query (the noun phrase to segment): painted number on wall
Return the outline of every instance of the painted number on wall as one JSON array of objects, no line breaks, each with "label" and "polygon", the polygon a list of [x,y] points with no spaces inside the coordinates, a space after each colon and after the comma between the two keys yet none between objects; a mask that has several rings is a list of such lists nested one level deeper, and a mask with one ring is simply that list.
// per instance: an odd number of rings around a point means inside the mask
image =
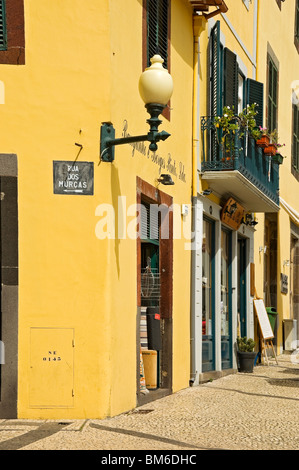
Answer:
[{"label": "painted number on wall", "polygon": [[43,357],[43,361],[61,361],[61,357],[58,355],[57,351],[53,350],[52,351],[48,351],[47,355]]}]

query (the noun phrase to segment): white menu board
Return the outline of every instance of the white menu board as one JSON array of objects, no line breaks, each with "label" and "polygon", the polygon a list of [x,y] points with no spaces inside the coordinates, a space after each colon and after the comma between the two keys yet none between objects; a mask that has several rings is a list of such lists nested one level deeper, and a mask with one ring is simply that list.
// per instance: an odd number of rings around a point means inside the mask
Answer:
[{"label": "white menu board", "polygon": [[264,305],[264,301],[261,299],[256,299],[258,300],[254,300],[254,305],[257,316],[262,334],[265,340],[270,339],[274,337],[270,322],[267,313],[266,309]]}]

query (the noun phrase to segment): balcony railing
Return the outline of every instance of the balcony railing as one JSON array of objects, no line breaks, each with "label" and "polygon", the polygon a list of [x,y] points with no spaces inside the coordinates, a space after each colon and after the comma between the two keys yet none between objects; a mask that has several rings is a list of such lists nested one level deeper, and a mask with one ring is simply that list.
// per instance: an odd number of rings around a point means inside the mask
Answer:
[{"label": "balcony railing", "polygon": [[215,117],[202,117],[201,122],[203,158],[201,168],[202,173],[213,172],[238,171],[250,183],[266,197],[270,199],[275,205],[279,206],[279,165],[273,162],[271,157],[264,154],[263,150],[257,146],[255,140],[243,131],[242,135],[239,131],[232,132],[228,134],[224,134],[222,129],[215,126]]}]

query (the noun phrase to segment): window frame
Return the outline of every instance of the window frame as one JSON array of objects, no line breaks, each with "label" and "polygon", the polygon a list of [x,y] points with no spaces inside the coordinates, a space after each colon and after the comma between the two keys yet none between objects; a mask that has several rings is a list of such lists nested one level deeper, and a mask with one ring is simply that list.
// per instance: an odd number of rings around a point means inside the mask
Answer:
[{"label": "window frame", "polygon": [[6,48],[0,49],[0,64],[19,65],[25,65],[25,39],[24,0],[1,0],[2,5],[4,5],[5,13]]},{"label": "window frame", "polygon": [[298,53],[299,53],[299,0],[296,0],[295,5],[295,15],[294,34],[294,43]]},{"label": "window frame", "polygon": [[6,51],[7,49],[7,37],[6,18],[6,1],[4,0],[0,0],[0,18],[2,18],[2,21],[0,21],[0,38],[2,35],[3,39],[1,42],[0,40],[0,51]]},{"label": "window frame", "polygon": [[[148,66],[148,8],[147,8],[149,0],[143,0],[142,26],[142,71],[144,71]],[[167,69],[170,74],[171,72],[171,0],[167,0],[168,4],[168,17],[167,46],[168,50],[167,57]],[[170,102],[164,110],[162,114],[164,117],[170,121]]]},{"label": "window frame", "polygon": [[295,104],[293,104],[292,109],[293,113],[292,134],[292,167],[297,174],[299,173],[299,106]]},{"label": "window frame", "polygon": [[[259,104],[260,119],[257,121],[257,125],[263,126],[264,94],[264,84],[248,77],[245,71],[241,67],[239,63],[239,59],[237,55],[222,44],[221,35],[220,21],[217,21],[210,33],[209,56],[209,88],[208,111],[208,115],[213,116],[217,116],[222,115],[223,107],[233,104],[227,101],[228,94],[226,88],[235,88],[235,97],[232,98],[235,103],[235,113],[238,114],[238,103],[239,89],[238,85],[239,75],[243,77],[243,109],[255,102]],[[230,67],[234,67],[234,73],[228,73],[227,61],[228,53],[230,57]],[[229,80],[233,81],[232,84]],[[253,90],[253,84],[255,88]]]},{"label": "window frame", "polygon": [[[267,127],[270,133],[271,132],[278,127],[278,113],[279,79],[279,67],[275,63],[271,55],[268,53],[267,60]],[[276,93],[273,93],[275,89]]]}]

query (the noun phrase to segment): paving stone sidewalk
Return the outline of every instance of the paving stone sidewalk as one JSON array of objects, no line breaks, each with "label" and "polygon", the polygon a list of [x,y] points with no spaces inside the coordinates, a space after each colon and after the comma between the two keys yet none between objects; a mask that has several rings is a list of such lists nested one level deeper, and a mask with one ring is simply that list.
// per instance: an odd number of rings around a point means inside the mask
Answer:
[{"label": "paving stone sidewalk", "polygon": [[221,378],[196,387],[186,389],[118,416],[103,420],[62,420],[58,421],[0,420],[0,450],[140,450],[157,451],[244,450],[299,450],[299,358],[292,362],[295,356],[283,355],[278,357],[278,365],[272,359],[269,366],[260,365],[255,367],[253,374],[243,374],[239,373]]}]

